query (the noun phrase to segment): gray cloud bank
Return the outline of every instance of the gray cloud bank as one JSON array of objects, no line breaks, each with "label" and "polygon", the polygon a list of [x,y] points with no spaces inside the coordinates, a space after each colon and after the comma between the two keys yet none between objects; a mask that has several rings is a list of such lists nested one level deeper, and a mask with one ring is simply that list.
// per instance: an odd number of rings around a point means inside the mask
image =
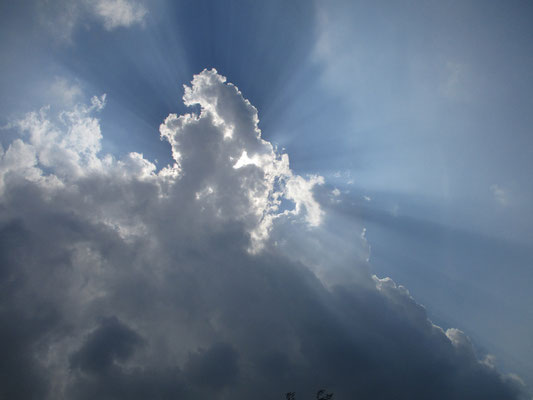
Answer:
[{"label": "gray cloud bank", "polygon": [[[175,165],[160,169],[137,152],[119,160],[101,153],[100,143],[102,136],[96,113],[105,106],[105,95],[53,117],[45,108],[9,126],[19,137],[0,150],[0,347],[0,399],[276,399],[293,390],[300,399],[325,386],[340,399],[525,399],[519,379],[499,374],[488,357],[480,360],[468,338],[458,329],[443,330],[428,321],[425,310],[391,280],[372,277],[363,261],[347,266],[340,281],[323,278],[284,242],[290,236],[313,245],[307,234],[327,217],[312,193],[323,178],[298,176],[289,169],[289,159],[260,137],[257,110],[223,77],[206,69],[185,88],[184,102],[199,112],[180,116],[170,115],[161,126],[161,136],[171,144]],[[356,246],[365,247],[364,236]]]}]

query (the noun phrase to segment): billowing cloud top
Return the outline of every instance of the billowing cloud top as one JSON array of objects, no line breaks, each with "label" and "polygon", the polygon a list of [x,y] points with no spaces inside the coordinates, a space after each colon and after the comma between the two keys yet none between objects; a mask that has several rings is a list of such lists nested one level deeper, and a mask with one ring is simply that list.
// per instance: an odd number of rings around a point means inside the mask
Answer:
[{"label": "billowing cloud top", "polygon": [[445,331],[428,321],[424,308],[417,304],[405,289],[390,280],[373,277],[357,264],[341,283],[327,282],[313,273],[312,268],[276,244],[289,232],[305,244],[308,230],[319,225],[325,216],[312,191],[324,180],[320,176],[300,177],[289,169],[289,159],[261,137],[256,109],[214,69],[195,76],[190,87],[185,87],[184,104],[198,108],[198,113],[168,116],[160,128],[161,136],[170,143],[175,164],[159,170],[139,153],[131,153],[119,161],[101,152],[101,129],[95,114],[105,106],[105,96],[93,98],[90,105],[79,105],[54,117],[46,108],[10,125],[18,137],[0,152],[0,275],[1,283],[0,332],[2,352],[0,398],[104,399],[202,399],[281,398],[284,392],[296,391],[301,399],[324,386],[341,398],[518,399],[521,395],[519,380],[501,375],[487,359],[480,361],[467,337],[457,329]]},{"label": "billowing cloud top", "polygon": [[[324,182],[321,177],[313,176],[308,180],[293,174],[289,168],[289,160],[286,154],[279,156],[270,143],[262,139],[258,124],[257,110],[245,99],[234,85],[225,83],[226,79],[213,70],[205,70],[193,79],[191,87],[185,87],[184,103],[189,106],[200,105],[201,115],[189,114],[178,116],[170,114],[161,126],[161,135],[170,142],[176,162],[175,168],[182,173],[184,182],[190,192],[207,207],[216,208],[210,211],[224,220],[242,221],[251,232],[252,250],[256,250],[267,236],[273,220],[283,215],[298,214],[303,210],[310,225],[319,225],[323,213],[310,192],[315,184]],[[280,211],[280,206],[283,199],[294,202],[294,209]]]}]

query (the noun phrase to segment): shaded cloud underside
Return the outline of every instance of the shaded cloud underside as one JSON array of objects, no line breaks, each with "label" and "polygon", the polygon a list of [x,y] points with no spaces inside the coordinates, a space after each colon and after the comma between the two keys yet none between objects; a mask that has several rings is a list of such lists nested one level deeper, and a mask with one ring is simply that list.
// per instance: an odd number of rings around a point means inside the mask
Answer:
[{"label": "shaded cloud underside", "polygon": [[389,280],[375,278],[356,262],[342,282],[328,282],[278,244],[290,233],[305,243],[308,229],[318,226],[325,216],[312,191],[324,181],[320,176],[300,177],[289,169],[289,159],[260,137],[257,110],[217,72],[204,70],[185,88],[184,103],[201,109],[197,114],[169,115],[161,126],[161,136],[171,144],[175,165],[159,170],[139,153],[132,153],[120,160],[101,154],[99,121],[93,115],[105,106],[105,96],[93,98],[91,105],[79,105],[53,119],[44,108],[11,125],[20,135],[5,150],[0,147],[0,297],[0,344],[3,356],[0,362],[0,398],[139,399],[155,398],[272,399],[289,390],[308,394],[325,385],[339,398],[386,399],[428,398],[439,399],[521,399],[521,388],[517,381],[502,375],[487,361],[479,361],[466,335],[456,329],[445,331],[428,321],[424,308],[415,302],[404,288]]}]

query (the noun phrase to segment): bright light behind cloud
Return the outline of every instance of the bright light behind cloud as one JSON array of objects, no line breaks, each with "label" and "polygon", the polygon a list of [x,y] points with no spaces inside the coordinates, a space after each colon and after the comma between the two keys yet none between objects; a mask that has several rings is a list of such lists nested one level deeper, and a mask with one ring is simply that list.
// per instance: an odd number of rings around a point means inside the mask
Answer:
[{"label": "bright light behind cloud", "polygon": [[[234,85],[225,83],[226,79],[213,70],[206,70],[194,78],[191,87],[185,87],[184,103],[189,106],[200,105],[202,110],[199,115],[189,114],[182,116],[170,115],[161,126],[161,136],[170,142],[177,163],[175,167],[184,173],[184,179],[192,181],[197,193],[210,193],[205,199],[218,207],[217,213],[225,218],[245,221],[249,227],[252,241],[250,250],[254,252],[260,249],[270,230],[274,219],[284,215],[305,213],[309,225],[320,225],[321,209],[312,196],[313,185],[324,182],[320,177],[311,177],[309,181],[293,174],[289,167],[288,155],[278,155],[270,143],[262,139],[258,124],[257,110],[245,99]],[[294,209],[280,212],[279,207],[284,198],[295,203]]]},{"label": "bright light behind cloud", "polygon": [[[251,237],[250,252],[259,251],[268,237],[274,219],[283,216],[303,214],[309,225],[318,226],[323,212],[311,193],[314,185],[323,183],[323,178],[313,176],[308,179],[293,174],[289,167],[289,160],[287,154],[277,155],[270,143],[262,139],[258,125],[257,110],[244,98],[235,86],[225,83],[226,79],[213,70],[205,70],[193,79],[191,87],[185,86],[184,103],[189,106],[201,105],[201,114],[169,115],[161,126],[161,137],[171,143],[175,164],[155,173],[156,166],[136,153],[130,153],[125,160],[116,161],[109,155],[100,155],[102,137],[98,120],[91,115],[105,106],[105,96],[93,97],[90,106],[78,105],[73,110],[61,112],[56,122],[52,121],[44,107],[40,112],[33,112],[14,124],[28,138],[15,141],[6,151],[0,175],[0,191],[4,190],[4,180],[15,174],[49,189],[54,184],[61,188],[85,176],[116,174],[132,178],[150,180],[159,187],[162,195],[166,196],[176,186],[187,185],[187,190],[197,193],[196,200],[216,209],[217,218],[244,222]],[[293,209],[278,211],[283,199],[294,202]],[[226,134],[230,128],[232,135]]]},{"label": "bright light behind cloud", "polygon": [[531,8],[523,2],[482,3],[472,0],[441,2],[266,1],[27,0],[0,3],[0,294],[0,399],[80,400],[85,399],[275,399],[295,390],[297,400],[314,398],[321,387],[341,399],[529,399],[533,373],[531,340],[533,300],[528,284],[532,278],[533,192],[528,172],[533,170],[531,130]]}]

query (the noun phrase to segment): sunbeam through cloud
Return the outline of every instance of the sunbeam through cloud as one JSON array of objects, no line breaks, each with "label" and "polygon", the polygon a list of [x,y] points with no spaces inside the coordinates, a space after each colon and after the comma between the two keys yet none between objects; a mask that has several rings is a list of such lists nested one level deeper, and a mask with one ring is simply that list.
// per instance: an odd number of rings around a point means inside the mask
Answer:
[{"label": "sunbeam through cloud", "polygon": [[524,3],[482,3],[478,1],[376,3],[367,1],[250,1],[28,0],[0,4],[0,353],[0,400],[138,400],[350,399],[531,400],[533,375],[531,267],[533,260],[533,191],[529,182],[533,169],[531,129],[532,8]]}]

